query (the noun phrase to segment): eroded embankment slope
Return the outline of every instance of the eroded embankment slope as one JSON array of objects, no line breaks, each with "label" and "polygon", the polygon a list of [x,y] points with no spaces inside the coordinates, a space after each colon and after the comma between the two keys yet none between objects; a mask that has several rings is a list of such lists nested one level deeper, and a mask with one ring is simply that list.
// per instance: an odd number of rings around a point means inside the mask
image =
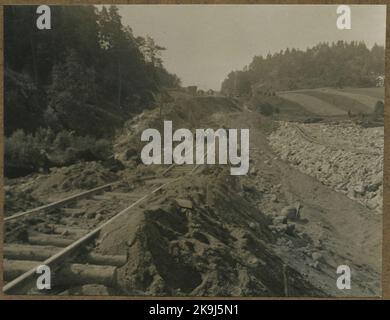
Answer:
[{"label": "eroded embankment slope", "polygon": [[[285,296],[286,294],[294,296],[307,296],[325,294],[307,281],[293,268],[285,264],[272,248],[277,239],[269,227],[271,220],[248,201],[237,178],[231,177],[227,168],[207,168],[200,174],[173,184],[151,198],[148,203],[138,209],[127,218],[112,225],[104,231],[100,248],[101,252],[119,253],[125,251],[128,256],[128,263],[120,269],[118,276],[118,284],[125,293],[135,295],[184,295],[207,296]],[[190,200],[192,208],[183,208],[177,203],[177,199]]]},{"label": "eroded embankment slope", "polygon": [[[316,179],[298,171],[279,158],[269,146],[264,131],[272,131],[274,124],[253,112],[220,111],[205,118],[198,119],[198,124],[207,124],[211,127],[251,128],[251,169],[247,176],[232,179],[226,168],[212,166],[195,176],[186,178],[169,186],[132,213],[125,219],[113,225],[103,233],[100,248],[103,252],[128,254],[128,262],[118,273],[118,284],[126,294],[141,295],[201,295],[234,296],[302,295],[361,296],[379,295],[380,286],[380,218],[368,215],[369,210],[355,201],[329,188]],[[337,290],[337,265],[348,264],[354,272],[354,286],[348,292]],[[298,205],[300,209],[300,217],[296,219],[285,217],[285,209]],[[177,203],[177,199],[191,200],[191,208],[183,208]],[[121,152],[127,152],[123,143]]]}]

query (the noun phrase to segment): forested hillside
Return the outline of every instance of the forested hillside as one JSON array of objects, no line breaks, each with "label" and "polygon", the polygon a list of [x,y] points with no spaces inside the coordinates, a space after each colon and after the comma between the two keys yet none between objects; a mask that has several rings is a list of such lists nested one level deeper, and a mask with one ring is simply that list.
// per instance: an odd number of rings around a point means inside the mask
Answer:
[{"label": "forested hillside", "polygon": [[9,6],[4,9],[5,65],[4,84],[5,88],[4,111],[5,151],[5,175],[16,176],[26,174],[45,167],[67,165],[82,160],[103,160],[110,156],[111,143],[107,139],[111,138],[119,127],[134,114],[153,106],[155,97],[163,88],[179,86],[180,81],[176,76],[167,72],[161,59],[161,51],[166,49],[157,45],[151,37],[136,37],[129,26],[123,26],[118,10],[115,6],[103,7],[99,10],[93,6],[51,6],[51,30],[39,30],[36,26],[37,6]]},{"label": "forested hillside", "polygon": [[340,41],[332,44],[321,43],[304,51],[295,49],[287,49],[274,54],[269,54],[265,57],[261,56],[255,56],[250,64],[240,71],[232,71],[223,82],[221,90],[225,94],[235,94],[246,95],[251,93],[253,85],[259,86],[263,85],[274,91],[326,87],[341,87],[345,86],[360,87],[375,86],[375,77],[384,73],[384,47],[375,45],[370,49],[362,42],[349,42]]},{"label": "forested hillside", "polygon": [[129,113],[136,112],[150,104],[154,94],[162,87],[170,87],[178,85],[179,81],[177,77],[168,73],[164,68],[159,54],[163,48],[154,43],[153,39],[134,36],[131,29],[123,25],[117,8],[113,6],[99,10],[92,6],[51,6],[51,16],[52,26],[51,30],[40,30],[36,28],[36,6],[5,7],[5,134],[9,135],[17,129],[22,129],[28,132],[34,132],[40,127],[49,127],[56,131],[63,129],[72,130],[77,134],[101,137],[112,134],[114,128],[124,121]]}]

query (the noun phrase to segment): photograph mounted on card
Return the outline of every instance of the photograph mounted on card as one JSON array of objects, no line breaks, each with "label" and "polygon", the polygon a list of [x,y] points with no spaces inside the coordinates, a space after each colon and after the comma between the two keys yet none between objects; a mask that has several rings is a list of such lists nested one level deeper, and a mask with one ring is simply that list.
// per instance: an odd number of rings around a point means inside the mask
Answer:
[{"label": "photograph mounted on card", "polygon": [[[4,156],[3,247],[2,251],[3,283],[2,296],[54,297],[191,297],[360,298],[383,297],[383,198],[386,13],[386,5],[323,4],[299,5],[247,4],[135,5],[25,5],[4,5],[3,16],[4,80],[3,127]],[[149,314],[185,315],[187,309],[156,302]],[[228,314],[229,309],[198,307],[208,314]]]}]

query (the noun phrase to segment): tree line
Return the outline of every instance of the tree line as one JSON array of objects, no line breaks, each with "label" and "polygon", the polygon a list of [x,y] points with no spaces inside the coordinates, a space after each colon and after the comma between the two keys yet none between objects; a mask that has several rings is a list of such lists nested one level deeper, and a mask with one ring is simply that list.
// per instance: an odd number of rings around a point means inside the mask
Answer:
[{"label": "tree line", "polygon": [[385,62],[385,51],[383,46],[375,45],[369,50],[364,42],[351,42],[340,41],[333,43],[321,43],[305,50],[289,49],[264,56],[255,56],[251,63],[242,70],[232,71],[222,83],[221,90],[226,95],[250,95],[254,86],[264,86],[273,91],[302,89],[324,87],[342,87],[346,86],[359,87],[375,86],[376,76],[384,74]]},{"label": "tree line", "polygon": [[99,10],[93,6],[51,6],[51,16],[52,26],[51,30],[37,30],[36,25],[36,6],[7,6],[4,13],[5,95],[5,134],[9,135],[17,129],[22,129],[27,132],[34,132],[41,127],[49,127],[54,130],[70,130],[81,135],[90,135],[99,137],[110,136],[119,125],[132,113],[138,112],[152,103],[154,95],[163,87],[174,87],[179,85],[180,81],[176,76],[167,72],[161,59],[161,52],[164,48],[156,44],[153,39],[134,36],[131,28],[123,25],[117,6],[103,7]]}]

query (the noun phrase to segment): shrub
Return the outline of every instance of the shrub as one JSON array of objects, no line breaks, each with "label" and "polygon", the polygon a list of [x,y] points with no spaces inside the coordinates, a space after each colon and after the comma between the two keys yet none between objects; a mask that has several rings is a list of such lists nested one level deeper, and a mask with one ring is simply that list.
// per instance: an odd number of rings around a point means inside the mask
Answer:
[{"label": "shrub", "polygon": [[24,130],[19,129],[14,132],[11,136],[5,138],[5,148],[4,152],[5,160],[4,167],[5,165],[5,174],[8,176],[17,176],[27,174],[36,171],[40,166],[43,162],[43,154],[41,151],[41,144],[40,146],[31,134],[25,134]]},{"label": "shrub", "polygon": [[58,133],[54,141],[54,148],[59,150],[64,151],[69,147],[70,147],[74,138],[73,135],[73,133],[68,131],[63,130]]},{"label": "shrub", "polygon": [[374,114],[377,115],[383,116],[384,112],[384,105],[383,101],[379,100],[376,104],[374,110]]},{"label": "shrub", "polygon": [[269,116],[273,114],[275,110],[274,111],[274,107],[270,104],[266,102],[262,103],[258,106],[258,107],[262,115]]},{"label": "shrub", "polygon": [[42,169],[46,171],[49,167],[58,166],[70,165],[80,161],[106,161],[113,153],[110,141],[103,139],[96,140],[95,138],[88,136],[76,136],[73,132],[62,130],[55,135],[51,129],[44,129],[40,128],[34,135],[30,134],[26,134],[23,130],[17,130],[9,137],[5,137],[5,175],[9,177],[17,177],[32,173]]}]

